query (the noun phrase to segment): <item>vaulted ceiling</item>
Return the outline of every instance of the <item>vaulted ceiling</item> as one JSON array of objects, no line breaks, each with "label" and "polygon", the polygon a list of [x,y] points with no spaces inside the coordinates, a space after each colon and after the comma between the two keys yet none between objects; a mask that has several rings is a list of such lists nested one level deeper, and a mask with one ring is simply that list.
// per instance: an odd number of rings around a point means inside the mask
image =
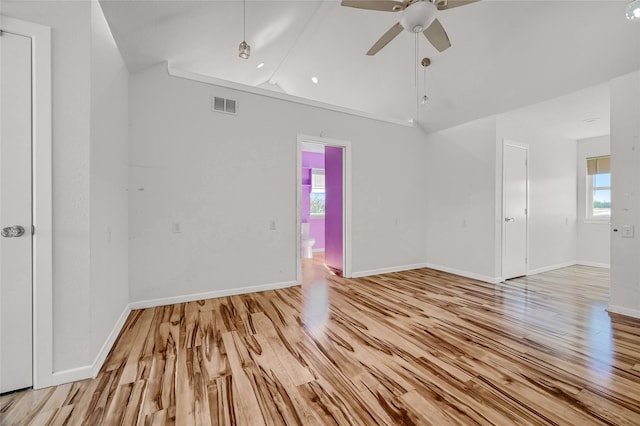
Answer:
[{"label": "vaulted ceiling", "polygon": [[[453,47],[440,53],[422,36],[403,32],[374,57],[364,54],[382,34],[400,19],[398,13],[373,11],[343,7],[337,0],[246,1],[246,40],[251,46],[251,57],[245,60],[238,57],[238,45],[243,39],[243,1],[100,0],[115,39],[131,73],[167,60],[173,67],[242,84],[269,89],[301,97],[401,120],[415,119],[426,130],[437,130],[485,116],[505,112],[601,84],[614,77],[640,69],[640,22],[625,19],[626,0],[571,0],[559,1],[487,0],[440,12],[438,18],[448,33]],[[584,109],[585,120],[591,114],[585,104],[593,102],[593,110],[602,110],[602,104],[585,97],[578,102]],[[431,58],[431,65],[425,69],[418,64],[423,57]],[[429,97],[425,105],[419,103],[425,94]],[[317,85],[310,80],[313,75],[319,80]]]}]

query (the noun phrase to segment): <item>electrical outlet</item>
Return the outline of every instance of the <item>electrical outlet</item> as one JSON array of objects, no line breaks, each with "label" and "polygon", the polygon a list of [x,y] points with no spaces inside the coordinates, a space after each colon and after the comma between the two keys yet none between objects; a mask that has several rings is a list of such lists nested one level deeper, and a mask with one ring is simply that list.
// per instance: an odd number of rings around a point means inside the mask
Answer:
[{"label": "electrical outlet", "polygon": [[634,225],[623,225],[622,228],[622,237],[625,238],[633,238],[634,236]]}]

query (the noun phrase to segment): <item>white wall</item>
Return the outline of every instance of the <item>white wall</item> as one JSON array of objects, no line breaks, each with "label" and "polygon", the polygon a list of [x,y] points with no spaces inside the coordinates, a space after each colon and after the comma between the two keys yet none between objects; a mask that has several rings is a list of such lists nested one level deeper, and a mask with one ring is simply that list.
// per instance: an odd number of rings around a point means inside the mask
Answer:
[{"label": "white wall", "polygon": [[492,281],[496,278],[495,270],[496,160],[496,117],[489,117],[427,135],[427,150],[425,161],[427,177],[425,189],[429,208],[426,216],[427,228],[427,262],[431,267],[485,280]]},{"label": "white wall", "polygon": [[[354,273],[423,263],[425,256],[425,225],[426,201],[423,192],[426,151],[422,131],[410,128],[168,76],[164,65],[160,65],[133,75],[130,80],[130,295],[132,302],[216,291],[236,291],[244,287],[294,282],[296,278],[296,147],[298,134],[318,135],[352,142],[352,269]],[[211,98],[213,94],[239,100],[239,114],[235,116],[210,111]],[[276,231],[268,230],[271,219],[276,222]],[[173,224],[179,224],[181,233],[172,232]]]},{"label": "white wall", "polygon": [[576,254],[576,141],[528,127],[504,115],[479,120],[427,135],[427,158],[432,159],[429,163],[426,189],[429,206],[427,217],[427,262],[432,267],[488,281],[500,280],[502,268],[502,148],[504,139],[529,144],[530,207],[529,212],[529,273],[535,273],[574,263]]},{"label": "white wall", "polygon": [[[611,232],[611,296],[609,310],[640,318],[640,149],[640,72],[636,72],[611,80],[611,148],[612,170],[612,230],[618,228],[619,232]],[[635,238],[622,238],[621,229],[622,225],[633,225],[635,229]]]},{"label": "white wall", "polygon": [[98,2],[93,0],[91,11],[91,142],[90,156],[91,182],[90,188],[91,310],[91,355],[96,357],[128,303],[128,191],[128,72],[115,43]]},{"label": "white wall", "polygon": [[576,260],[581,264],[604,267],[610,267],[610,227],[608,222],[586,221],[586,162],[587,158],[606,155],[610,155],[610,135],[578,140],[577,145],[577,250]]},{"label": "white wall", "polygon": [[[501,144],[504,139],[529,144],[529,176],[530,182],[529,205],[529,247],[528,273],[533,274],[575,263],[576,255],[577,222],[576,213],[577,204],[576,185],[576,141],[538,129],[528,127],[509,118],[508,114],[502,114],[497,118],[497,141]],[[500,150],[498,164],[503,164]]]}]

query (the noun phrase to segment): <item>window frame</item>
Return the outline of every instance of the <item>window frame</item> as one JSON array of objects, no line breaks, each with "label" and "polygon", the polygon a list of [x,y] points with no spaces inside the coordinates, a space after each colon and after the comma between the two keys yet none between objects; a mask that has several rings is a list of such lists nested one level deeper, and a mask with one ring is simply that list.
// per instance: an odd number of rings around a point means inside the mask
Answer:
[{"label": "window frame", "polygon": [[[586,194],[585,201],[586,199],[585,218],[585,223],[599,223],[606,224],[610,223],[611,217],[611,207],[609,207],[609,213],[604,215],[594,215],[594,193],[599,190],[609,190],[611,195],[611,181],[609,181],[609,186],[595,186],[594,181],[598,175],[611,174],[610,169],[606,169],[606,173],[589,173],[589,168],[587,165],[586,176]],[[586,160],[596,160],[602,158],[607,158],[610,162],[610,155],[605,156],[589,158]]]},{"label": "window frame", "polygon": [[[313,194],[326,194],[325,179],[324,181],[325,173],[325,169],[313,168],[311,170],[311,179],[312,183],[311,190],[309,194],[310,200],[310,205],[311,205]],[[325,212],[319,213],[315,213],[310,211],[310,217],[319,219],[325,217]],[[317,176],[322,176],[322,179],[317,178]],[[326,210],[326,204],[325,207]]]}]

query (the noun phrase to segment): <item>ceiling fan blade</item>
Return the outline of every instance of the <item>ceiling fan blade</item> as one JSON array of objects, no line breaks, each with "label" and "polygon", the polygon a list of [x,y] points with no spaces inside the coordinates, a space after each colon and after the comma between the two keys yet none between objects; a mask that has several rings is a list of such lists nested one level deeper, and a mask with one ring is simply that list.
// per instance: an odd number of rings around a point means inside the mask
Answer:
[{"label": "ceiling fan blade", "polygon": [[440,10],[445,10],[457,7],[462,6],[479,1],[480,0],[446,0],[446,1],[439,2],[441,1],[436,1],[436,5],[439,11]]},{"label": "ceiling fan blade", "polygon": [[436,18],[434,21],[423,33],[432,45],[440,52],[441,52],[452,46],[446,32],[440,23]]},{"label": "ceiling fan blade", "polygon": [[369,50],[366,54],[369,56],[373,56],[384,47],[399,34],[403,31],[403,26],[399,23],[397,23],[389,29]]},{"label": "ceiling fan blade", "polygon": [[342,0],[341,5],[343,6],[364,9],[380,11],[388,11],[395,12],[403,10],[405,8],[405,4],[401,1],[389,0]]}]

